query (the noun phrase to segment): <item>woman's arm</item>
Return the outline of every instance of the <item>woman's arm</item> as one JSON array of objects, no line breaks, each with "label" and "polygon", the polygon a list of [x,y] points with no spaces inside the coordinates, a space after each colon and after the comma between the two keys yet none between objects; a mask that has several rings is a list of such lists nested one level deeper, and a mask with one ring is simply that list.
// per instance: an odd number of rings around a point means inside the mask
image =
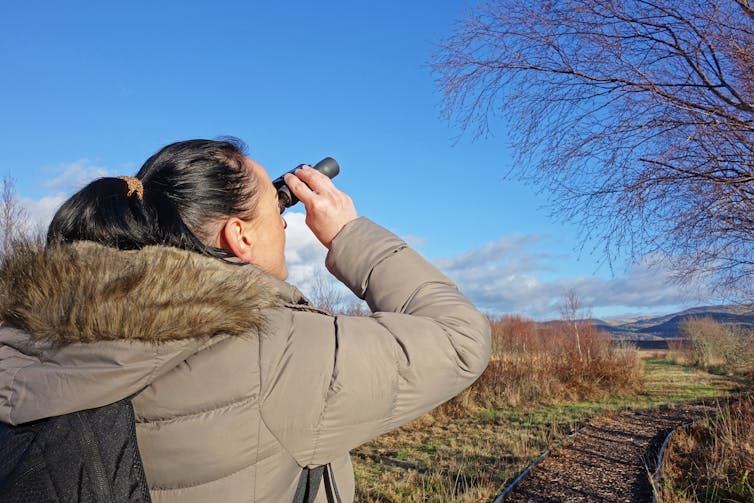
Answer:
[{"label": "woman's arm", "polygon": [[[329,251],[326,263],[329,270],[359,297],[366,300],[374,314],[370,316],[327,316],[313,313],[290,311],[282,317],[291,316],[283,324],[289,332],[282,362],[262,372],[275,376],[275,389],[269,389],[263,411],[273,429],[300,464],[316,465],[326,463],[367,441],[415,418],[454,396],[475,381],[487,366],[490,352],[490,329],[488,321],[459,291],[449,279],[392,233],[364,218],[357,219],[351,199],[335,187],[330,179],[309,167],[285,178],[288,185],[306,206],[308,225]],[[289,400],[287,409],[297,411],[292,417],[278,411],[286,409],[285,400]]]},{"label": "woman's arm", "polygon": [[328,391],[313,458],[314,464],[323,462],[417,417],[454,396],[474,382],[487,366],[490,352],[490,330],[488,322],[443,274],[394,235],[366,219],[360,219],[346,226],[334,241],[327,260],[328,268],[358,296],[366,300],[374,314],[368,317],[339,316],[335,319],[336,357],[332,381]]},{"label": "woman's arm", "polygon": [[329,269],[360,297],[366,299],[375,314],[368,316],[332,316],[288,309],[276,309],[271,318],[271,329],[287,333],[287,337],[262,337],[263,417],[268,427],[301,465],[316,465],[326,463],[365,442],[421,415],[468,387],[484,370],[489,359],[490,335],[489,323],[445,276],[392,233],[364,218],[348,223],[333,241],[327,260]]}]

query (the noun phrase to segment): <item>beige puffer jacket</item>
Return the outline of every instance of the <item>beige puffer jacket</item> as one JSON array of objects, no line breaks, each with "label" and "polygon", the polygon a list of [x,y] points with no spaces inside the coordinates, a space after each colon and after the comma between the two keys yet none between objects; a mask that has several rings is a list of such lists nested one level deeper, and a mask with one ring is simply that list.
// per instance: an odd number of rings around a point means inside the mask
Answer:
[{"label": "beige puffer jacket", "polygon": [[[348,450],[421,415],[469,386],[487,366],[490,348],[489,324],[447,278],[392,234],[363,217],[347,225],[336,238],[327,259],[328,268],[370,306],[374,314],[367,317],[331,316],[313,309],[296,289],[249,266],[239,266],[172,248],[152,247],[137,251],[119,251],[86,242],[49,251],[28,250],[7,258],[2,275],[0,343],[0,421],[15,424],[107,404],[140,391],[134,400],[138,439],[153,502],[291,502],[302,467],[332,463],[337,485],[344,502],[353,500],[354,480]],[[317,501],[326,501],[322,486]]]}]

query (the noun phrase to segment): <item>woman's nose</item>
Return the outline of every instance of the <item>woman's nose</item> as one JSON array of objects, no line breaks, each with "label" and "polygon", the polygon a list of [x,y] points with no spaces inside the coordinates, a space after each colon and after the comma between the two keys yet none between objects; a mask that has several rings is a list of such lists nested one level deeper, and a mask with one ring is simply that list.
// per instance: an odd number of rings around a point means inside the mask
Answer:
[{"label": "woman's nose", "polygon": [[283,228],[286,229],[287,229],[287,222],[284,217],[281,216],[281,220],[283,221]]}]

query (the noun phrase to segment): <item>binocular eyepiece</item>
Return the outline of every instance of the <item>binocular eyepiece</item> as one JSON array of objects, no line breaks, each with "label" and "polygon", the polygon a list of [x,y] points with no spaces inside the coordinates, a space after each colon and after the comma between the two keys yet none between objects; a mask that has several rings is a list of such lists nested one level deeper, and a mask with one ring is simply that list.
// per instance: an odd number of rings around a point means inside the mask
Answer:
[{"label": "binocular eyepiece", "polygon": [[[292,174],[304,164],[302,164],[287,172],[277,178],[272,182],[277,191],[278,198],[278,202],[281,212],[285,209],[295,205],[299,200],[289,189],[284,180],[284,175],[288,173]],[[326,175],[331,179],[335,177],[339,172],[339,166],[336,160],[330,157],[326,157],[313,166],[314,169]]]}]

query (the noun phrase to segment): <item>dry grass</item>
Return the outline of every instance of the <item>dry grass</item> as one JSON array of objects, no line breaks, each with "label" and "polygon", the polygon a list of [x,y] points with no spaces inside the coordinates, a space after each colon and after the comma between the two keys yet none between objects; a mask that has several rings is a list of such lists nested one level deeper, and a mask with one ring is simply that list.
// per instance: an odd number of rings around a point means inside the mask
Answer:
[{"label": "dry grass", "polygon": [[754,409],[754,398],[750,394],[731,406],[721,407],[716,417],[678,432],[671,440],[663,465],[664,477],[659,488],[661,502],[667,503],[741,501],[754,502]]},{"label": "dry grass", "polygon": [[570,425],[558,428],[532,414],[514,415],[490,412],[462,418],[438,418],[428,415],[400,429],[383,436],[353,452],[353,457],[357,481],[357,502],[466,502],[491,501],[506,483],[515,476],[520,469],[533,459],[551,442],[570,429]]}]

